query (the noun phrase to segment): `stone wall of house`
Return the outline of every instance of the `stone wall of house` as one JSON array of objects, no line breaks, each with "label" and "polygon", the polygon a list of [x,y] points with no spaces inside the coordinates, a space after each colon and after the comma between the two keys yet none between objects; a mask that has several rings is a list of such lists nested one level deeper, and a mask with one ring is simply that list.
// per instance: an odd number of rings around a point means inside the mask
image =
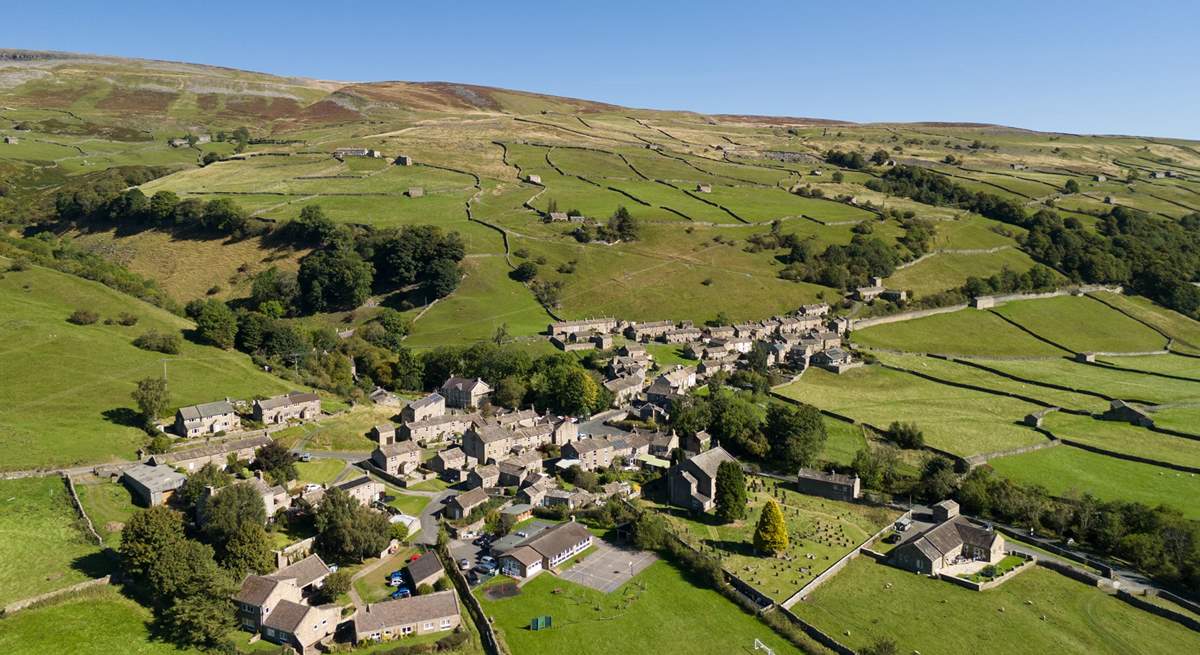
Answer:
[{"label": "stone wall of house", "polygon": [[0,613],[0,617],[7,616],[36,604],[62,596],[76,593],[92,587],[107,585],[111,582],[111,576],[107,575],[102,577],[81,582],[68,587],[12,602],[6,605]]},{"label": "stone wall of house", "polygon": [[1000,585],[1016,575],[1036,565],[1037,561],[1037,557],[1031,557],[1020,565],[1009,571],[1002,576],[986,582],[980,583],[952,575],[938,573],[939,579],[944,580],[975,591],[983,591],[994,588]]},{"label": "stone wall of house", "polygon": [[312,554],[315,541],[315,537],[310,537],[289,545],[282,549],[275,551],[277,568],[282,568],[299,561]]}]

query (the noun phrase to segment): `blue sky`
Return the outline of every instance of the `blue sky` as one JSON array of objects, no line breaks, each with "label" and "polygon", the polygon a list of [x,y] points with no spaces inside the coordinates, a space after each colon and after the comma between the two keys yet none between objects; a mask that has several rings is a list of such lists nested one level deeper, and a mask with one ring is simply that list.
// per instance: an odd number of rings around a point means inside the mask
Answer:
[{"label": "blue sky", "polygon": [[516,2],[294,1],[130,1],[109,3],[62,0],[55,2],[14,2],[5,8],[3,47],[62,50],[207,63],[272,73],[342,80],[439,80],[474,83],[600,100],[639,107],[833,118],[858,121],[978,121],[1045,130],[1200,138],[1200,2],[1111,1],[1077,2],[927,2],[922,0],[837,2],[695,1]]}]

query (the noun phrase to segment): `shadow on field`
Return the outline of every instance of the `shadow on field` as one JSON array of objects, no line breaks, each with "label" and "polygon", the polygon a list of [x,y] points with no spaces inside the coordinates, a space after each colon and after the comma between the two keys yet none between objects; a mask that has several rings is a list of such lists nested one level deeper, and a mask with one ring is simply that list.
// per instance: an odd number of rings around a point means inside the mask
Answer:
[{"label": "shadow on field", "polygon": [[111,423],[128,427],[141,428],[143,424],[142,418],[140,413],[128,407],[119,407],[103,411],[102,415],[105,420]]}]

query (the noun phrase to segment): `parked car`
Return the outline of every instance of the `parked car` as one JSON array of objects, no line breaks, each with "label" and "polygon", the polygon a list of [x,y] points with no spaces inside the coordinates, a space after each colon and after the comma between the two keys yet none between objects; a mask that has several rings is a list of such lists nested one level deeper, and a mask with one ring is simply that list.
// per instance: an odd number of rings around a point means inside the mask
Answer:
[{"label": "parked car", "polygon": [[299,458],[301,462],[311,462],[313,458],[312,454],[308,452],[303,452]]},{"label": "parked car", "polygon": [[478,574],[490,574],[495,569],[487,564],[480,563],[473,568],[472,571]]},{"label": "parked car", "polygon": [[463,558],[458,561],[458,565],[461,570],[465,571],[471,568],[470,560],[466,558]]},{"label": "parked car", "polygon": [[497,565],[497,560],[491,556],[485,555],[479,558],[479,563],[487,565],[494,569]]},{"label": "parked car", "polygon": [[412,555],[408,558],[408,562],[413,562],[421,558],[422,555],[420,553],[416,553]]},{"label": "parked car", "polygon": [[398,599],[411,597],[411,591],[406,587],[400,587],[391,594],[391,599]]}]

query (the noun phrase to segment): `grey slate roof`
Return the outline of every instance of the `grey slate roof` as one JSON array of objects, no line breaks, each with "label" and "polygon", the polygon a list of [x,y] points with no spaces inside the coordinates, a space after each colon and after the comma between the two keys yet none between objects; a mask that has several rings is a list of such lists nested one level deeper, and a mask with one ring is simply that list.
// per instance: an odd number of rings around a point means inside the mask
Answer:
[{"label": "grey slate roof", "polygon": [[281,578],[255,575],[249,575],[242,583],[240,590],[234,597],[235,601],[256,606],[261,606],[282,580]]},{"label": "grey slate roof", "polygon": [[233,413],[234,409],[228,401],[218,401],[179,408],[179,412],[185,420],[195,420],[218,416],[225,414]]},{"label": "grey slate roof", "polygon": [[134,480],[153,492],[163,492],[178,489],[187,478],[168,466],[151,466],[144,464],[139,464],[125,470],[124,475]]},{"label": "grey slate roof", "polygon": [[280,570],[268,577],[279,579],[295,579],[297,586],[303,588],[330,574],[330,570],[318,554],[313,554]]},{"label": "grey slate roof", "polygon": [[287,394],[273,397],[257,401],[256,402],[262,409],[267,410],[303,403],[319,401],[319,397],[314,393],[296,391],[292,391]]},{"label": "grey slate roof", "polygon": [[449,590],[368,605],[365,610],[359,610],[354,616],[355,630],[359,633],[369,633],[455,615],[459,613],[458,599],[454,591]]},{"label": "grey slate roof", "polygon": [[437,554],[431,551],[424,554],[416,560],[411,562],[407,565],[411,579],[415,581],[423,580],[444,570],[444,567]]},{"label": "grey slate roof", "polygon": [[444,398],[439,394],[435,392],[428,395],[422,398],[409,403],[409,407],[413,409],[417,409],[436,404],[438,401],[444,401]]},{"label": "grey slate roof", "polygon": [[301,624],[311,607],[284,599],[279,602],[263,622],[264,626],[288,633],[294,633]]}]

